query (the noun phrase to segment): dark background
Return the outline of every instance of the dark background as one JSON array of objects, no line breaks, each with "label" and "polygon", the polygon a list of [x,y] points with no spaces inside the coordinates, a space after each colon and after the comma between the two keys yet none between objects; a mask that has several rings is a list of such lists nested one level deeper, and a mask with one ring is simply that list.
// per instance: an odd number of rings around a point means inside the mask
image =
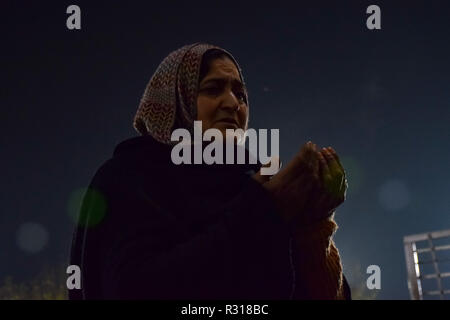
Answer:
[{"label": "dark background", "polygon": [[[167,54],[183,45],[201,41],[219,45],[232,53],[241,65],[249,89],[250,107],[250,128],[280,128],[280,147],[282,162],[287,163],[302,144],[310,139],[322,146],[332,145],[337,151],[348,173],[349,185],[347,200],[338,210],[336,219],[340,227],[335,237],[350,284],[355,288],[365,287],[366,267],[373,264],[381,267],[381,289],[375,292],[377,299],[409,299],[403,244],[404,235],[450,228],[449,119],[450,20],[448,1],[375,1],[281,2],[259,3],[212,1],[208,3],[149,1],[103,2],[83,1],[35,2],[1,1],[1,52],[0,171],[0,281],[11,275],[18,283],[31,281],[45,265],[66,266],[74,223],[70,216],[76,209],[80,195],[100,165],[110,157],[116,143],[138,134],[132,127],[132,121],[145,86],[158,65]],[[366,29],[366,7],[374,3],[381,7],[381,30]],[[68,30],[66,8],[73,3],[81,7],[81,30]]]}]

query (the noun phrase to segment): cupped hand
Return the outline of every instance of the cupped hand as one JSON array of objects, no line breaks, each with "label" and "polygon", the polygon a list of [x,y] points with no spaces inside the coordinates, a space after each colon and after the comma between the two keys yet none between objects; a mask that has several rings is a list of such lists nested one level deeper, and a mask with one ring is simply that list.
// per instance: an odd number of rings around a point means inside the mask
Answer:
[{"label": "cupped hand", "polygon": [[345,201],[348,184],[345,171],[334,148],[328,147],[317,152],[320,166],[318,183],[315,183],[315,188],[312,189],[306,210],[309,210],[313,220],[319,220],[332,214],[338,206]]},{"label": "cupped hand", "polygon": [[278,213],[288,222],[292,221],[294,217],[304,213],[308,200],[311,191],[317,183],[312,182],[318,180],[319,174],[319,162],[318,155],[316,151],[316,146],[311,142],[307,142],[288,164],[276,174],[270,178],[267,176],[263,177],[259,172],[253,178],[262,184],[273,198],[278,209]]},{"label": "cupped hand", "polygon": [[302,225],[309,224],[329,216],[332,214],[336,207],[340,205],[345,199],[347,187],[347,181],[345,177],[345,172],[334,149],[330,148],[324,148],[320,151],[317,150],[317,146],[311,142],[307,142],[301,149],[291,162],[274,176],[263,176],[259,173],[255,174],[253,178],[261,183],[269,192],[277,205],[279,213],[287,222]]}]

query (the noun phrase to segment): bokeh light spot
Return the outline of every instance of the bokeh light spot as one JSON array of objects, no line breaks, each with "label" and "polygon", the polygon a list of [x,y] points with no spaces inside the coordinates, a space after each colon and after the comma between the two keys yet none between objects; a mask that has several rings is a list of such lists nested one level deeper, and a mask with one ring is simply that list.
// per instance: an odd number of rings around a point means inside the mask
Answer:
[{"label": "bokeh light spot", "polygon": [[34,254],[39,252],[47,245],[49,236],[47,231],[41,224],[32,222],[28,222],[21,224],[17,231],[16,238],[18,247],[22,250],[26,252]]},{"label": "bokeh light spot", "polygon": [[100,223],[105,216],[107,207],[107,202],[103,193],[94,188],[81,188],[73,191],[69,197],[67,207],[68,213],[73,222],[79,226],[88,227],[92,227]]},{"label": "bokeh light spot", "polygon": [[400,210],[404,208],[409,204],[410,200],[410,195],[407,187],[404,182],[396,179],[386,181],[380,186],[379,193],[379,200],[380,204],[385,210],[392,211]]}]

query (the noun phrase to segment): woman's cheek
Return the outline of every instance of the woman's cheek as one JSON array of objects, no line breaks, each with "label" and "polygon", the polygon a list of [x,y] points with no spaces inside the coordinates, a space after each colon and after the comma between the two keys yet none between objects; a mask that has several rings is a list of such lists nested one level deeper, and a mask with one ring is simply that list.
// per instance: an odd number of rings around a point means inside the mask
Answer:
[{"label": "woman's cheek", "polygon": [[239,117],[240,123],[244,126],[246,125],[248,113],[248,109],[246,105],[240,109]]},{"label": "woman's cheek", "polygon": [[214,114],[215,110],[213,101],[212,100],[205,97],[199,97],[197,100],[197,120],[201,120],[203,125],[203,128],[208,127],[210,126],[213,119]]}]

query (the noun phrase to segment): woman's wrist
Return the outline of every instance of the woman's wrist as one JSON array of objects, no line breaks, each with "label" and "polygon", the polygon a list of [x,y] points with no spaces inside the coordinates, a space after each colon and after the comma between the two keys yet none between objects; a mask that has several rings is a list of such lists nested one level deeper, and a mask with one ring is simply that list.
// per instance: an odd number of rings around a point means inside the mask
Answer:
[{"label": "woman's wrist", "polygon": [[331,238],[336,231],[338,227],[334,219],[334,213],[327,218],[308,224],[304,224],[298,223],[291,228],[294,241],[296,244],[304,249],[310,248],[311,249],[319,247],[317,246],[328,248]]}]

